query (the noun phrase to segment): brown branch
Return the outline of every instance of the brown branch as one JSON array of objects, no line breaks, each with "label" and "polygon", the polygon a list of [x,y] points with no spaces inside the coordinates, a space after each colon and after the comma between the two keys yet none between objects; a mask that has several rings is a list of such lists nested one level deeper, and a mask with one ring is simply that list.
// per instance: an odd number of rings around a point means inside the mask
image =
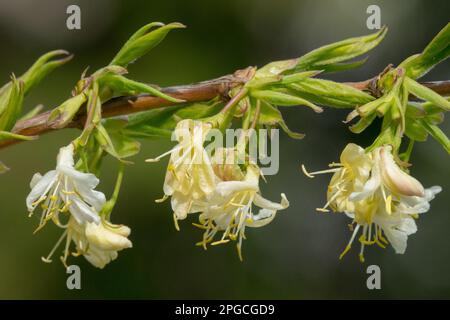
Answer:
[{"label": "brown branch", "polygon": [[[175,98],[184,100],[187,102],[194,102],[207,101],[219,96],[225,99],[229,99],[228,93],[232,89],[248,81],[253,73],[254,68],[250,67],[245,69],[236,71],[234,74],[224,76],[219,78],[190,85],[168,87],[160,89],[161,91]],[[102,107],[102,117],[107,118],[135,113],[142,111],[174,105],[173,103],[161,98],[142,94],[142,95],[118,97],[107,101]],[[12,132],[18,134],[28,136],[37,136],[57,129],[52,128],[52,122],[48,120],[51,111],[47,111],[28,119],[17,122]],[[450,79],[449,81],[423,82],[422,84],[442,95],[450,95]],[[375,96],[377,95],[373,88],[373,78],[368,80],[357,82],[346,82],[346,84],[360,90],[365,90]],[[83,127],[86,117],[84,107],[81,111],[67,127],[71,128],[78,127]],[[23,140],[8,139],[0,141],[0,149],[20,142]]]}]

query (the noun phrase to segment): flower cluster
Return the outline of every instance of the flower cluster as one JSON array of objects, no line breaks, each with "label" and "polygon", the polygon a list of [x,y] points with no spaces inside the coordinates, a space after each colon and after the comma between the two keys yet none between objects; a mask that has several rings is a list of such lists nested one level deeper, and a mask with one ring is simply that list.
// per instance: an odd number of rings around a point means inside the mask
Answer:
[{"label": "flower cluster", "polygon": [[101,192],[94,190],[100,181],[94,174],[78,171],[74,166],[74,146],[71,144],[60,149],[57,159],[56,169],[48,172],[43,176],[36,172],[30,183],[31,191],[26,200],[27,207],[31,216],[39,206],[42,210],[39,225],[36,231],[40,230],[50,220],[65,230],[63,234],[47,258],[42,259],[47,262],[51,262],[51,257],[64,239],[67,239],[62,259],[65,264],[69,254],[71,240],[75,243],[76,249],[75,255],[82,255],[92,264],[98,268],[102,268],[117,257],[117,252],[125,248],[129,248],[133,245],[128,239],[131,230],[125,226],[112,224],[100,213],[106,202],[105,195]]},{"label": "flower cluster", "polygon": [[[149,159],[148,162],[154,162],[167,155],[171,154],[164,184],[164,199],[171,197],[171,202],[176,228],[179,229],[178,220],[186,218],[187,214],[199,213],[199,223],[195,225],[204,230],[203,239],[199,244],[205,248],[208,243],[214,245],[236,240],[239,257],[242,259],[241,250],[242,241],[245,237],[245,227],[261,227],[271,222],[275,216],[277,211],[287,208],[289,203],[285,195],[281,194],[281,203],[275,203],[263,198],[260,193],[259,184],[261,172],[258,166],[252,163],[241,165],[237,163],[237,152],[235,148],[219,148],[214,151],[214,155],[210,156],[204,147],[206,137],[211,126],[204,122],[187,119],[179,122],[174,132],[174,136],[178,143],[173,149],[155,159]],[[223,232],[219,240],[214,241],[215,237],[218,232]],[[260,208],[256,214],[253,210],[253,205]]]},{"label": "flower cluster", "polygon": [[362,229],[362,234],[359,238],[361,248],[359,256],[361,261],[364,261],[364,246],[376,244],[384,249],[389,242],[397,253],[402,254],[406,251],[408,236],[416,232],[417,228],[415,221],[419,214],[427,212],[430,207],[429,203],[442,188],[436,185],[425,190],[420,182],[400,168],[395,159],[390,145],[384,145],[368,152],[356,144],[348,144],[343,151],[340,158],[340,163],[330,163],[331,169],[309,173],[303,168],[306,175],[313,178],[315,174],[326,173],[333,173],[327,192],[327,205],[317,210],[326,212],[328,207],[337,212],[343,212],[353,220],[352,226],[353,234],[340,259],[348,252],[360,229]]}]

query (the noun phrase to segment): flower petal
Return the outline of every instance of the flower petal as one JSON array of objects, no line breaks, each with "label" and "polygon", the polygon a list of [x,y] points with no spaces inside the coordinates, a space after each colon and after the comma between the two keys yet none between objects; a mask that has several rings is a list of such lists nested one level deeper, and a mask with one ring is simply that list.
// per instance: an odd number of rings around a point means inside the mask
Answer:
[{"label": "flower petal", "polygon": [[93,208],[89,206],[84,202],[79,199],[79,198],[73,196],[69,198],[71,202],[69,209],[72,215],[75,219],[80,225],[85,225],[83,224],[93,222],[97,224],[100,223],[100,218],[97,212]]},{"label": "flower petal", "polygon": [[385,147],[380,147],[379,154],[381,162],[381,173],[384,184],[393,192],[401,195],[408,196],[414,196],[425,197],[424,189],[421,183],[416,179],[409,175],[405,172],[401,170],[394,160],[392,154],[390,150],[393,147],[389,146],[383,146]]},{"label": "flower petal", "polygon": [[43,177],[38,172],[34,175],[30,183],[32,189],[26,199],[26,204],[29,211],[34,210],[35,206],[32,204],[39,198],[49,191],[49,189],[53,186],[57,179],[57,172],[54,170],[47,172]]}]

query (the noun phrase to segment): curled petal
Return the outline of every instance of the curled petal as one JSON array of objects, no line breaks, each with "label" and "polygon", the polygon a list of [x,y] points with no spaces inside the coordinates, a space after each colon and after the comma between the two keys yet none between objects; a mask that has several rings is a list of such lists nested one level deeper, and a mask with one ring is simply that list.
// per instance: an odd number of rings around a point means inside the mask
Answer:
[{"label": "curled petal", "polygon": [[34,202],[38,200],[42,196],[44,196],[53,185],[56,181],[57,177],[57,172],[54,170],[48,172],[42,177],[41,174],[37,173],[34,175],[30,183],[30,186],[32,189],[30,193],[26,199],[26,204],[29,211],[33,211],[35,207]]},{"label": "curled petal", "polygon": [[413,196],[424,197],[425,193],[424,189],[421,183],[417,180],[400,169],[394,160],[392,154],[389,149],[392,147],[386,145],[385,147],[381,147],[379,153],[381,161],[381,172],[384,184],[393,192],[401,195],[408,196]]},{"label": "curled petal", "polygon": [[91,244],[97,247],[102,250],[108,250],[118,251],[123,249],[132,247],[132,243],[127,237],[130,233],[130,229],[125,226],[117,226],[113,225],[109,226],[105,226],[103,222],[98,224],[94,223],[87,223],[85,233],[86,231],[86,237]]}]

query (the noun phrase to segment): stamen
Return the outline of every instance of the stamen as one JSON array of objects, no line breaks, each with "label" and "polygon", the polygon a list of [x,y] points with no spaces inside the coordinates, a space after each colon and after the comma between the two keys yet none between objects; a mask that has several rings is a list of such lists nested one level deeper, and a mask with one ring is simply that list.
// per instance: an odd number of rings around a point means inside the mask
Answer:
[{"label": "stamen", "polygon": [[204,230],[208,230],[208,227],[204,225],[196,223],[192,223],[192,225],[199,228]]},{"label": "stamen", "polygon": [[311,175],[322,174],[329,173],[333,173],[337,172],[341,170],[341,168],[334,168],[332,169],[328,169],[312,172],[308,173]]},{"label": "stamen", "polygon": [[168,199],[169,197],[169,195],[168,197],[165,193],[162,198],[158,199],[155,200],[156,203],[161,203]]},{"label": "stamen", "polygon": [[353,242],[358,231],[359,231],[360,225],[358,224],[355,228],[352,235],[350,240],[343,252],[341,254],[339,258],[341,260],[344,256],[351,248],[351,246]]},{"label": "stamen", "polygon": [[173,213],[173,219],[175,227],[176,230],[179,231],[180,231],[180,230],[177,217],[175,213]]},{"label": "stamen", "polygon": [[231,240],[227,239],[222,239],[211,243],[212,247],[213,246],[221,244],[227,243]]},{"label": "stamen", "polygon": [[386,240],[382,234],[382,230],[380,227],[378,230],[378,236],[381,241],[382,242],[386,244],[387,246],[389,243],[389,241],[387,239]]},{"label": "stamen", "polygon": [[328,165],[330,167],[342,167],[343,165],[344,164],[340,163],[333,162]]},{"label": "stamen", "polygon": [[64,239],[67,234],[67,230],[65,230],[56,243],[46,258],[42,257],[41,256],[42,261],[46,263],[50,263],[52,262],[51,258],[54,253],[61,243],[63,239]]},{"label": "stamen", "polygon": [[172,153],[178,148],[180,147],[178,146],[175,147],[166,152],[155,158],[150,158],[145,160],[145,162],[151,162],[149,163],[157,162],[164,157]]},{"label": "stamen", "polygon": [[329,212],[330,211],[326,209],[339,195],[341,193],[346,190],[338,188],[338,190],[327,202],[321,209],[318,209],[316,208],[317,211],[325,212]]}]

